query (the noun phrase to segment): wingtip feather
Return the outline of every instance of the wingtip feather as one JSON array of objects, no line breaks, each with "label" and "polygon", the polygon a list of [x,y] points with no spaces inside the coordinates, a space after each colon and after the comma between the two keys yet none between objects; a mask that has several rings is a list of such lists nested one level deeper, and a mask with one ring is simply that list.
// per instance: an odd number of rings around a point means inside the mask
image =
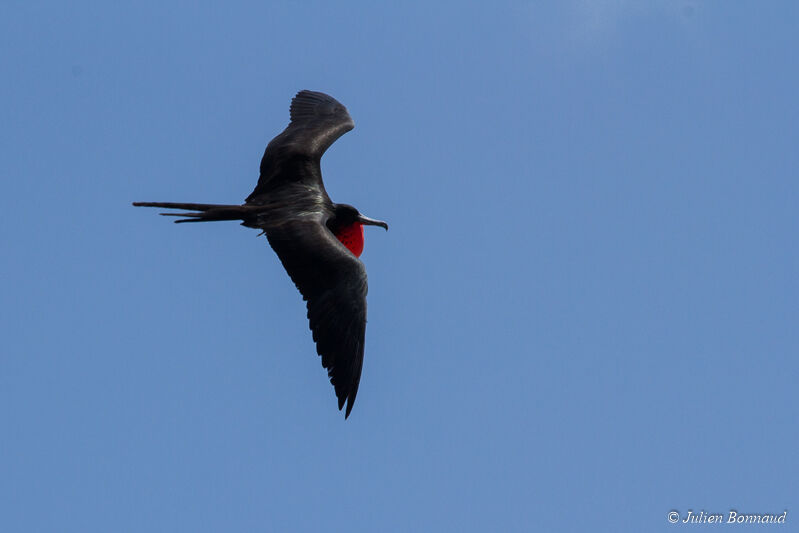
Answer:
[{"label": "wingtip feather", "polygon": [[290,117],[292,121],[313,117],[324,117],[338,115],[349,117],[346,107],[334,98],[324,93],[306,90],[302,90],[297,93],[291,102],[290,109]]}]

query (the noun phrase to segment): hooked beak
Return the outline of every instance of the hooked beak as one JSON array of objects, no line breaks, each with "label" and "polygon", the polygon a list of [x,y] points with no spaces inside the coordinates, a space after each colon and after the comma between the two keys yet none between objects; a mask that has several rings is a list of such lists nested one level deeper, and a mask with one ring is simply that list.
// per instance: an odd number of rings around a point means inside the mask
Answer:
[{"label": "hooked beak", "polygon": [[388,226],[386,222],[370,218],[359,214],[358,221],[363,225],[370,225],[383,227],[387,232]]}]

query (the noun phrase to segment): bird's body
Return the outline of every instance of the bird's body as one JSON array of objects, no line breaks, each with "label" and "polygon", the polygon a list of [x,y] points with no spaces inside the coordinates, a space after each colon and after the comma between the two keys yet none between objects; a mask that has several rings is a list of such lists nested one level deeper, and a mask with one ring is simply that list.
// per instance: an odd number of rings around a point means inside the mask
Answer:
[{"label": "bird's body", "polygon": [[199,222],[240,219],[242,225],[262,230],[307,304],[309,321],[318,353],[335,389],[340,410],[347,402],[345,417],[349,416],[358,390],[364,354],[367,282],[365,267],[359,259],[364,243],[363,225],[378,225],[387,229],[386,223],[365,217],[352,206],[333,203],[325,190],[321,175],[320,160],[326,149],[339,137],[355,126],[346,108],[330,96],[318,92],[300,91],[292,101],[290,125],[268,144],[261,163],[258,183],[243,205],[231,205],[159,202],[137,202],[133,205],[185,210],[190,212],[163,214],[186,217],[175,222]]}]

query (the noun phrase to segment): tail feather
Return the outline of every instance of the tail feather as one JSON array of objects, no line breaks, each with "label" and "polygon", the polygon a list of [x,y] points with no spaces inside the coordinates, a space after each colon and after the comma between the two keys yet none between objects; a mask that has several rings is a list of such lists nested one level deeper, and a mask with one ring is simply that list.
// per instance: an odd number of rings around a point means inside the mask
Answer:
[{"label": "tail feather", "polygon": [[213,204],[181,203],[169,202],[134,202],[133,205],[143,207],[156,207],[170,209],[177,209],[189,211],[180,213],[160,213],[161,215],[168,216],[189,217],[176,220],[175,223],[192,222],[200,222],[234,220],[248,221],[256,215],[257,210],[257,206]]}]

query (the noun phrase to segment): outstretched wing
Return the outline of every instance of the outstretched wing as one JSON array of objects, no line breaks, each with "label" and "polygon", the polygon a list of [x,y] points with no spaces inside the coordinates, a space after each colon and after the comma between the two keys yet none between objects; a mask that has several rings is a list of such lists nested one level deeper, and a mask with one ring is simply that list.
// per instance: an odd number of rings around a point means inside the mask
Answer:
[{"label": "outstretched wing", "polygon": [[293,98],[290,109],[290,123],[285,130],[271,141],[266,149],[260,165],[260,177],[257,185],[245,202],[259,204],[264,202],[263,196],[288,184],[299,184],[316,190],[326,196],[321,176],[320,159],[329,146],[342,135],[354,128],[354,123],[345,106],[330,96],[323,93],[304,90],[300,92]]},{"label": "outstretched wing", "polygon": [[344,247],[324,225],[322,215],[312,218],[296,219],[265,231],[269,242],[307,303],[308,316],[314,340],[338,399],[339,410],[347,403],[345,418],[349,416],[358,390],[363,362],[366,320],[367,275],[363,263]]}]

